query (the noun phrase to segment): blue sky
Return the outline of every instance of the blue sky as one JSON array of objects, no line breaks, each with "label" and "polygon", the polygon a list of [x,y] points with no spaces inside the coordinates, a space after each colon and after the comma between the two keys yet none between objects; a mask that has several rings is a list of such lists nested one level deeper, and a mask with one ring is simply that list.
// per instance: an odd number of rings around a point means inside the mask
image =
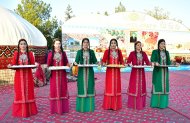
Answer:
[{"label": "blue sky", "polygon": [[[190,14],[189,16],[190,8],[190,0],[46,0],[42,0],[45,2],[51,4],[52,10],[52,16],[57,16],[59,20],[64,20],[65,12],[67,5],[70,4],[73,10],[73,12],[76,16],[84,14],[95,13],[99,12],[103,14],[106,10],[109,14],[113,14],[115,6],[119,5],[119,2],[121,1],[123,5],[125,5],[127,11],[137,11],[144,12],[145,8],[147,10],[151,10],[156,6],[160,6],[158,7],[162,8],[170,13],[169,17],[182,20],[184,25],[190,28]],[[13,10],[16,8],[18,3],[20,3],[20,0],[0,0],[0,5],[6,8]]]}]

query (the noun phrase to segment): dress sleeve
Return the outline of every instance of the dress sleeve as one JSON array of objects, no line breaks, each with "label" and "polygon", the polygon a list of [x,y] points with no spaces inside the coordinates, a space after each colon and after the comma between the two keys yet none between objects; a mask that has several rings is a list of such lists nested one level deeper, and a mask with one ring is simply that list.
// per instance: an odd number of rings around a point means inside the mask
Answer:
[{"label": "dress sleeve", "polygon": [[68,64],[68,60],[67,56],[65,52],[63,52],[63,57],[64,55],[63,59],[64,57],[64,65],[66,66]]},{"label": "dress sleeve", "polygon": [[169,52],[167,50],[166,52],[168,57],[167,60],[167,65],[171,65],[171,61]]},{"label": "dress sleeve", "polygon": [[157,50],[153,50],[151,57],[151,62],[158,62],[158,60],[156,58],[157,55],[155,54],[157,54],[156,51]]},{"label": "dress sleeve", "polygon": [[51,62],[52,52],[49,52],[48,55],[47,62],[47,66],[50,66],[52,61]]},{"label": "dress sleeve", "polygon": [[129,57],[127,59],[127,64],[131,63],[132,62],[132,58],[133,56],[132,52],[130,52]]},{"label": "dress sleeve", "polygon": [[104,53],[102,61],[104,63],[106,63],[108,59],[108,51],[107,49]]},{"label": "dress sleeve", "polygon": [[121,50],[119,50],[119,59],[121,64],[124,64],[123,56]]},{"label": "dress sleeve", "polygon": [[35,57],[33,52],[29,52],[29,55],[31,64],[35,64]]},{"label": "dress sleeve", "polygon": [[77,53],[75,60],[76,63],[79,64],[80,58],[80,50],[78,50]]},{"label": "dress sleeve", "polygon": [[16,65],[18,52],[16,51],[15,50],[13,57],[11,65]]},{"label": "dress sleeve", "polygon": [[146,64],[147,65],[151,65],[151,64],[146,53],[144,52],[143,51],[144,56],[144,60]]},{"label": "dress sleeve", "polygon": [[97,63],[97,59],[93,50],[92,51],[92,63],[95,63],[93,64]]}]

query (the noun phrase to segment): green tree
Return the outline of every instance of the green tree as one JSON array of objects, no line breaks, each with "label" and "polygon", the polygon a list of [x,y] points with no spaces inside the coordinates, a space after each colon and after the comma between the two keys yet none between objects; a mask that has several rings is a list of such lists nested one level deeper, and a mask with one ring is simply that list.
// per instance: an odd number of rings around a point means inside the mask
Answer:
[{"label": "green tree", "polygon": [[62,40],[62,30],[60,25],[57,30],[55,32],[54,37],[56,38],[60,38],[58,39]]},{"label": "green tree", "polygon": [[156,7],[155,6],[153,10],[145,10],[146,13],[151,16],[159,20],[165,19],[169,19],[169,12],[166,11],[165,13],[164,9],[157,6]]},{"label": "green tree", "polygon": [[107,11],[105,11],[104,14],[106,16],[108,16],[109,15]]},{"label": "green tree", "polygon": [[126,12],[126,9],[124,5],[120,2],[118,7],[115,7],[115,13],[122,12]]},{"label": "green tree", "polygon": [[157,6],[156,7],[155,6],[153,10],[145,10],[146,13],[151,16],[159,20],[166,19],[170,19],[176,21],[180,23],[182,23],[182,20],[174,18],[170,18],[169,14],[171,14],[169,12],[164,10],[164,9]]},{"label": "green tree", "polygon": [[40,30],[44,35],[47,41],[48,50],[49,48],[50,50],[54,33],[58,26],[57,18],[55,17],[51,18],[51,14],[52,9],[50,5],[51,4],[47,4],[41,0],[21,0],[21,2],[17,7],[15,10],[15,12],[28,21]]},{"label": "green tree", "polygon": [[65,12],[66,18],[65,16],[65,21],[66,21],[72,18],[73,17],[74,17],[72,9],[70,5],[68,3],[68,5]]},{"label": "green tree", "polygon": [[54,17],[53,19],[49,20],[48,20],[43,24],[44,25],[39,28],[41,30],[45,37],[47,41],[47,45],[48,49],[51,49],[53,41],[54,37],[55,39],[54,34],[55,32],[58,28],[58,23],[56,18]]},{"label": "green tree", "polygon": [[172,20],[176,21],[182,24],[183,22],[183,21],[179,19],[173,18]]}]

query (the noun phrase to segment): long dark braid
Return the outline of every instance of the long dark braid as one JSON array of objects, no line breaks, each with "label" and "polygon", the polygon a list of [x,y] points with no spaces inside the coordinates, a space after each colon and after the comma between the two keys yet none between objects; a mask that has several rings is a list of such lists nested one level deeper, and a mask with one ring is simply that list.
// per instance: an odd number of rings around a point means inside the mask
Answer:
[{"label": "long dark braid", "polygon": [[[160,64],[161,60],[160,55],[160,51],[159,46],[161,42],[165,42],[165,40],[164,39],[160,39],[158,42],[158,55],[159,61],[158,61]],[[168,55],[166,51],[166,46],[164,50],[165,51],[166,57],[166,63],[168,59]]]},{"label": "long dark braid", "polygon": [[110,42],[108,52],[108,59],[107,64],[109,64],[110,55],[110,51],[111,41]]},{"label": "long dark braid", "polygon": [[55,50],[54,52],[55,48],[54,47],[55,42],[55,38],[53,41],[52,48],[52,53],[50,66],[53,66],[53,62],[54,54]]},{"label": "long dark braid", "polygon": [[18,65],[19,58],[20,50],[19,46],[21,41],[24,41],[25,42],[27,46],[26,47],[27,56],[28,60],[28,64],[30,65],[31,64],[30,61],[29,55],[28,44],[26,40],[24,39],[20,39],[18,43],[17,49],[18,49],[17,59],[16,60],[16,64]]},{"label": "long dark braid", "polygon": [[[134,48],[136,59],[138,58],[137,57],[136,46],[139,42],[141,45],[141,42],[140,41],[136,41],[134,44]],[[142,55],[142,57],[143,59],[143,54],[141,53],[144,53],[142,51],[142,47],[140,52]],[[135,61],[137,62],[137,60]],[[137,63],[135,64],[137,65]]]},{"label": "long dark braid", "polygon": [[118,41],[114,38],[110,40],[108,53],[108,62],[107,62],[109,65],[110,55],[110,50],[111,42],[114,41],[116,42],[116,46],[118,50],[117,52],[118,52],[119,63],[120,61],[121,63],[120,58],[119,49],[118,45]]},{"label": "long dark braid", "polygon": [[92,59],[92,57],[90,49],[90,40],[87,38],[83,38],[82,40],[81,51],[82,51],[81,54],[79,62],[81,59],[82,64],[84,62],[83,59],[83,51],[84,51],[83,47],[83,43],[84,41],[88,41],[89,45],[89,62],[91,65]]}]

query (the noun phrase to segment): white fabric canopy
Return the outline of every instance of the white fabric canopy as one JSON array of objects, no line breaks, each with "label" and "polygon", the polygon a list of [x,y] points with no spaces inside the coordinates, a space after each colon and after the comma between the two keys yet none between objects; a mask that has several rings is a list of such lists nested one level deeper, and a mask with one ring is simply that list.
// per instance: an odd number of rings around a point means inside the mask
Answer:
[{"label": "white fabric canopy", "polygon": [[104,29],[113,29],[135,31],[160,31],[185,32],[189,32],[188,28],[182,24],[178,22],[171,20],[158,20],[154,18],[153,17],[141,12],[119,12],[121,13],[117,13],[107,16],[97,14],[93,14],[80,16],[74,17],[67,21],[62,25],[62,29],[63,33],[83,33],[87,34],[89,33],[94,34],[98,34],[99,30]]},{"label": "white fabric canopy", "polygon": [[12,11],[7,9],[0,6],[0,18],[1,16],[0,23],[0,45],[18,45],[18,43],[19,39],[23,38],[27,40],[28,44],[34,46],[47,46],[47,42],[45,38],[41,32],[34,26],[24,19]]},{"label": "white fabric canopy", "polygon": [[108,20],[107,22],[107,17],[103,15],[97,14],[88,14],[86,15],[85,15],[74,17],[65,22],[64,25],[71,26],[79,26],[94,27],[105,27],[109,25],[108,21],[109,22]]},{"label": "white fabric canopy", "polygon": [[190,32],[160,32],[159,35],[160,38],[164,38],[167,42],[168,45],[169,43],[172,44],[176,43],[181,44],[182,43],[186,43],[190,42]]}]

